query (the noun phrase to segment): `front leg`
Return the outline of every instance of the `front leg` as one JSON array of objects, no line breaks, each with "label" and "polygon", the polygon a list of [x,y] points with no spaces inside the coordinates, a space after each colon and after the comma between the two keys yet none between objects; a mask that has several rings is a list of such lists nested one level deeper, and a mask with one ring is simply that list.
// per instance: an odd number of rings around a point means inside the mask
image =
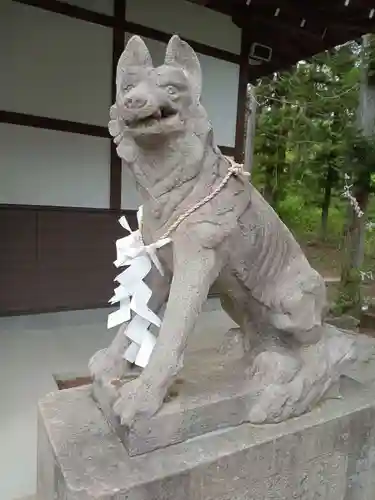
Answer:
[{"label": "front leg", "polygon": [[[125,335],[125,331],[128,325],[128,322],[120,326],[116,336],[108,348],[96,352],[89,362],[90,373],[95,380],[100,382],[105,385],[110,384],[112,380],[121,378],[128,373],[134,374],[133,366],[123,358],[124,352],[129,344],[129,340]],[[168,296],[171,274],[166,268],[164,277],[154,266],[145,280],[148,285],[154,292],[150,300],[149,305],[150,309],[157,314],[165,303]]]},{"label": "front leg", "polygon": [[220,266],[214,250],[201,248],[195,243],[181,239],[174,242],[174,273],[168,302],[158,339],[148,365],[137,379],[125,384],[120,391],[120,397],[114,406],[114,410],[121,419],[123,424],[130,425],[137,416],[149,417],[156,413],[161,406],[169,388],[182,366],[184,352],[189,334],[193,329],[209,291],[218,274]]}]

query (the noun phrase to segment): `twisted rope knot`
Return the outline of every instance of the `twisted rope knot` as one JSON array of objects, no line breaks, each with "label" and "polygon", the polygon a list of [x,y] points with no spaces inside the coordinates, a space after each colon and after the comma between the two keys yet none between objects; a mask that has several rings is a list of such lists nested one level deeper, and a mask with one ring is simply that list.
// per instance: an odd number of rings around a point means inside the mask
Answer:
[{"label": "twisted rope knot", "polygon": [[231,164],[228,170],[231,173],[236,176],[241,175],[245,176],[246,177],[250,177],[251,174],[248,172],[244,170],[244,168],[243,164],[240,164],[231,160],[230,159]]}]

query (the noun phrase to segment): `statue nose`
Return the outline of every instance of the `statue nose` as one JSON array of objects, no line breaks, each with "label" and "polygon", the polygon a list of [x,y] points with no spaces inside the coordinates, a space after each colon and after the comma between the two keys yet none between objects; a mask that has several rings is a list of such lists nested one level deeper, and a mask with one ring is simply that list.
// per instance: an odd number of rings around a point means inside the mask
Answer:
[{"label": "statue nose", "polygon": [[124,103],[127,108],[132,109],[137,109],[141,108],[145,106],[147,102],[147,99],[143,97],[137,96],[139,97],[134,96],[133,97],[129,97],[125,98]]}]

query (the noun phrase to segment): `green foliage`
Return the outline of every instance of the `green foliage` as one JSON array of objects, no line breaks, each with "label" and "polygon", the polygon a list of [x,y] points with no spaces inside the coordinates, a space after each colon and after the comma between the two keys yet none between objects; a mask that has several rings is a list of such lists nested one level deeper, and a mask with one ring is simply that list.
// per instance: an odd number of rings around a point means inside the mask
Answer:
[{"label": "green foliage", "polygon": [[[372,78],[375,85],[375,36],[369,38],[370,47],[366,53],[355,41],[319,55],[309,61],[301,61],[288,73],[277,73],[259,82],[255,93],[258,102],[257,119],[257,131],[254,146],[253,182],[300,240],[317,240],[322,233],[322,209],[328,198],[329,212],[325,241],[331,242],[338,247],[342,244],[342,237],[348,214],[348,201],[342,197],[345,183],[375,188],[375,136],[365,137],[358,129],[358,110],[361,79],[361,66],[365,58],[368,63],[369,84]],[[360,302],[358,287],[358,273],[355,269],[347,275],[337,306],[340,311],[348,310],[350,302],[355,309]],[[375,229],[366,233],[365,250],[369,257],[375,256]],[[370,203],[369,216],[375,218],[375,206]],[[349,175],[350,180],[345,180],[345,175]]]},{"label": "green foliage", "polygon": [[367,185],[368,183],[372,187],[374,187],[375,173],[375,136],[365,137],[354,128],[349,131],[347,135],[346,144],[346,169],[352,174],[354,182]]},{"label": "green foliage", "polygon": [[345,314],[351,315],[355,317],[360,317],[362,301],[361,284],[361,277],[359,270],[351,269],[349,273],[345,277],[341,284],[337,299],[332,309],[333,313],[338,316]]},{"label": "green foliage", "polygon": [[321,214],[319,208],[320,207],[308,205],[302,195],[296,192],[288,195],[279,203],[278,208],[279,215],[289,228],[298,234],[304,233],[307,236],[313,235],[318,233],[319,229]]},{"label": "green foliage", "polygon": [[261,81],[256,94],[260,105],[258,111],[257,136],[255,142],[256,168],[262,171],[263,184],[271,187],[277,201],[275,208],[286,193],[285,184],[298,183],[302,189],[307,186],[315,192],[315,201],[319,199],[328,168],[332,167],[337,173],[335,183],[339,190],[342,186],[347,144],[346,138],[354,126],[358,101],[359,69],[354,62],[359,58],[355,51],[357,44],[343,46],[315,57],[311,62],[299,62],[292,73],[284,74],[276,74],[271,78]]}]

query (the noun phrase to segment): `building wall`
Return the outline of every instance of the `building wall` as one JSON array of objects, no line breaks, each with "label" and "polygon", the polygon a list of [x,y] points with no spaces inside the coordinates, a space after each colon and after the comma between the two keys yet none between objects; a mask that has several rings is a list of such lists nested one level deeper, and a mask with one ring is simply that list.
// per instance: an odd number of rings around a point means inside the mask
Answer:
[{"label": "building wall", "polygon": [[[114,68],[112,68],[114,27],[110,25],[114,7],[113,0],[63,0],[77,8],[79,18],[81,7],[95,12],[97,17],[91,22],[16,2],[7,2],[0,7],[0,44],[5,50],[0,50],[0,116],[7,116],[0,123],[0,222],[2,234],[7,236],[7,242],[0,240],[0,270],[3,276],[2,284],[8,287],[23,286],[19,262],[28,270],[30,279],[45,283],[34,301],[27,302],[26,295],[18,305],[16,294],[11,301],[5,293],[0,296],[0,314],[31,309],[44,309],[45,303],[52,307],[51,295],[55,297],[55,308],[78,307],[82,296],[87,295],[87,284],[79,272],[92,274],[92,287],[103,287],[103,270],[107,265],[108,275],[112,280],[112,267],[110,258],[117,232],[114,224],[109,224],[110,230],[103,230],[104,214],[115,221],[122,210],[134,210],[141,204],[133,181],[126,169],[121,174],[121,204],[111,211],[111,140],[107,134]],[[163,42],[145,38],[156,64],[162,64],[165,52],[165,39],[176,32],[203,47],[222,49],[236,56],[240,50],[240,31],[228,17],[182,0],[126,0],[126,17],[135,32],[144,26],[165,35]],[[234,147],[238,80],[238,65],[197,51],[203,71],[203,88],[202,101],[213,123],[217,144],[229,147]],[[47,248],[54,252],[53,279],[61,282],[65,292],[59,296],[59,289],[48,285],[48,271],[43,262]],[[112,250],[90,251],[85,241],[94,246],[99,234]],[[91,299],[102,304],[107,300],[107,288],[101,295],[95,291]],[[81,260],[79,268],[73,263],[75,243]],[[64,233],[59,233],[58,228],[63,219]],[[87,263],[82,265],[83,254],[87,255]],[[132,35],[124,31],[124,40]],[[75,299],[69,302],[69,290]],[[28,237],[20,239],[20,231]],[[22,239],[23,250],[18,249]]]},{"label": "building wall", "polygon": [[113,15],[114,5],[114,0],[59,0],[66,3],[88,9],[92,11],[109,15]]},{"label": "building wall", "polygon": [[0,109],[105,126],[108,122],[108,110],[111,103],[111,74],[112,30],[108,28],[14,2],[9,2],[0,16],[1,45],[7,49],[0,52],[2,88],[0,95]]},{"label": "building wall", "polygon": [[30,205],[42,205],[74,207],[109,208],[109,169],[110,139],[8,124],[0,124],[0,153],[1,157],[0,170],[0,203]]},{"label": "building wall", "polygon": [[[53,13],[25,5],[9,2],[0,18],[1,45],[7,49],[0,51],[1,82],[0,109],[40,116],[106,126],[108,122],[108,112],[111,102],[111,70],[112,36],[111,29]],[[109,175],[110,139],[100,138],[62,132],[5,124],[0,125],[0,203],[109,208]]]},{"label": "building wall", "polygon": [[127,0],[126,15],[127,20],[134,22],[168,33],[177,33],[182,37],[214,47],[220,48],[236,54],[240,54],[241,36],[241,30],[235,25],[234,25],[229,17],[220,13],[204,8],[194,3],[182,0]]}]

